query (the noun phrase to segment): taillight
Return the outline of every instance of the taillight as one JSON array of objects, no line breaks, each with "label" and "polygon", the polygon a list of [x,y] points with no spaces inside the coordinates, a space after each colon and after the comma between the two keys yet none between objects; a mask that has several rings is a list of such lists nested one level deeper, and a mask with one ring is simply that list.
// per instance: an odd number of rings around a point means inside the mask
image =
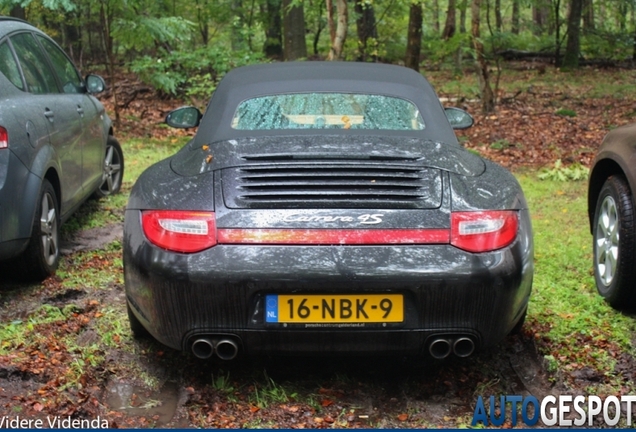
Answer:
[{"label": "taillight", "polygon": [[142,227],[147,238],[157,246],[171,251],[187,253],[198,252],[211,247],[217,244],[215,214],[211,212],[179,211],[143,211],[142,216]]},{"label": "taillight", "polygon": [[516,211],[479,211],[475,212],[455,212],[451,214],[451,244],[461,249],[472,252],[486,252],[496,250],[504,247],[510,244],[516,238],[518,226],[518,215]]},{"label": "taillight", "polygon": [[0,126],[0,149],[3,149],[8,148],[8,134],[7,130],[3,127]]}]

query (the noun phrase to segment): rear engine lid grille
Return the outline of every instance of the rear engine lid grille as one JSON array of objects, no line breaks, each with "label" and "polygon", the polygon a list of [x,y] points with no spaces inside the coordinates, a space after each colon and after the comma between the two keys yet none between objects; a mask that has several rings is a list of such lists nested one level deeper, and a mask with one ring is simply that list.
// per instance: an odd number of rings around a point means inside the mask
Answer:
[{"label": "rear engine lid grille", "polygon": [[336,162],[332,160],[308,163],[279,163],[275,165],[251,165],[223,170],[222,176],[225,205],[230,208],[265,208],[274,209],[317,208],[391,208],[426,209],[437,208],[441,205],[442,193],[441,170],[398,164],[376,164],[360,161]]}]

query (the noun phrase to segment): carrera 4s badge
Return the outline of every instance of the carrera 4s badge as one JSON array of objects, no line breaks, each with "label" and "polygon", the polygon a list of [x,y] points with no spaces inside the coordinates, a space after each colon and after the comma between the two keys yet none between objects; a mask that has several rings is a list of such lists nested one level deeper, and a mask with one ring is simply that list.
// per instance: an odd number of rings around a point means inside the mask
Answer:
[{"label": "carrera 4s badge", "polygon": [[378,224],[382,223],[384,214],[364,214],[357,216],[347,216],[349,215],[341,216],[317,215],[292,214],[285,217],[283,221],[288,223],[297,222],[340,222],[355,223],[369,225]]}]

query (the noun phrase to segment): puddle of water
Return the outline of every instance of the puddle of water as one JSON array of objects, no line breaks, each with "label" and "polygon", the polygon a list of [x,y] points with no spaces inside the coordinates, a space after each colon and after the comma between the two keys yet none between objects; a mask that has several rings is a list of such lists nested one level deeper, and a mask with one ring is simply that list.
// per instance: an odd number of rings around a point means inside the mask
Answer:
[{"label": "puddle of water", "polygon": [[163,426],[172,420],[177,408],[179,396],[179,390],[176,383],[167,382],[159,391],[149,391],[143,388],[137,387],[125,382],[111,382],[107,387],[105,398],[105,402],[112,410],[116,410],[124,412],[130,416],[137,416],[155,420],[155,426]]}]

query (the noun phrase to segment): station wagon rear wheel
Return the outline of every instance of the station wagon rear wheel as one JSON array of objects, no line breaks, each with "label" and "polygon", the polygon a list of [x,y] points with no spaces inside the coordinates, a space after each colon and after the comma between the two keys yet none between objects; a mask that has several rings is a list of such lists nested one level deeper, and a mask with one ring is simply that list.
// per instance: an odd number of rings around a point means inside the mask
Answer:
[{"label": "station wagon rear wheel", "polygon": [[604,297],[612,307],[619,309],[634,308],[636,298],[636,288],[633,283],[636,278],[636,239],[634,209],[630,189],[623,176],[611,176],[605,182],[598,197],[594,216],[593,235],[594,272],[597,289],[600,295]]},{"label": "station wagon rear wheel", "polygon": [[20,270],[20,276],[28,280],[42,280],[54,273],[58,266],[60,258],[59,242],[60,238],[59,228],[60,224],[59,206],[55,190],[49,181],[44,180],[41,189],[33,225],[31,238],[28,246],[24,253],[23,258],[17,260]]}]

